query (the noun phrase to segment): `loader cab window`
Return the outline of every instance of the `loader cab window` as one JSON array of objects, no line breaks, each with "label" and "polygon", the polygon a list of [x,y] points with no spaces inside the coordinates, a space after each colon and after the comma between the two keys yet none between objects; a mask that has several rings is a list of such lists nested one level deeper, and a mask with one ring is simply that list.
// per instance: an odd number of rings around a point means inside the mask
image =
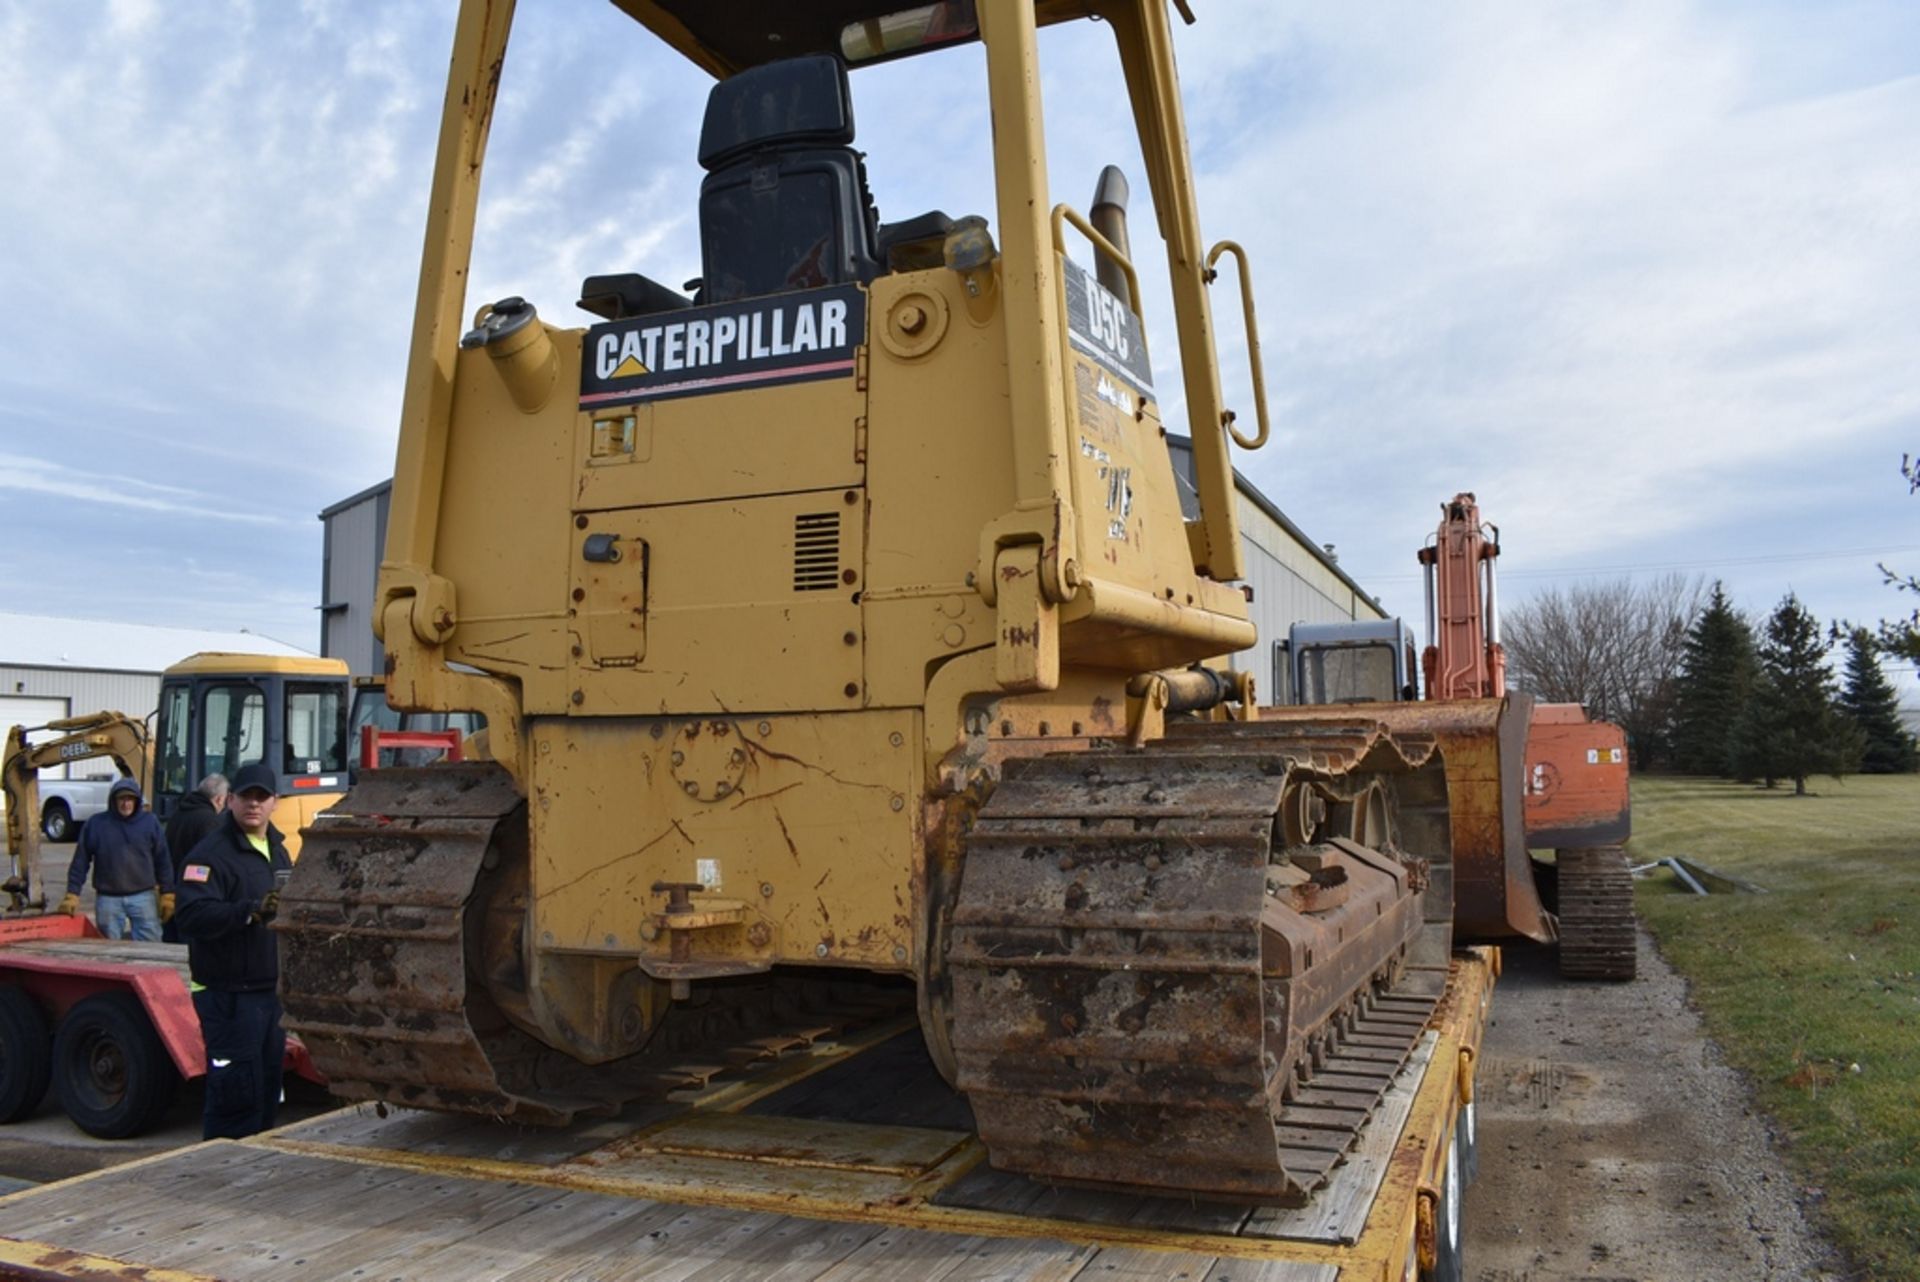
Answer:
[{"label": "loader cab window", "polygon": [[337,683],[289,683],[286,688],[284,761],[280,769],[286,774],[315,774],[343,770],[346,765],[347,708],[344,685]]},{"label": "loader cab window", "polygon": [[973,0],[944,0],[940,3],[923,5],[849,23],[842,29],[839,40],[841,54],[850,63],[863,63],[975,38],[979,32]]},{"label": "loader cab window", "polygon": [[168,684],[162,692],[157,730],[158,750],[154,786],[156,797],[183,795],[196,781],[190,777],[190,744],[189,740],[191,697],[190,687],[185,684]]},{"label": "loader cab window", "polygon": [[1311,704],[1329,704],[1396,700],[1400,692],[1396,679],[1395,649],[1391,644],[1368,644],[1353,646],[1313,647],[1302,651],[1300,664],[1301,702]]},{"label": "loader cab window", "polygon": [[231,778],[242,766],[264,761],[266,730],[266,701],[263,691],[253,684],[233,682],[209,685],[204,692],[202,706],[204,741],[202,774],[219,773]]}]

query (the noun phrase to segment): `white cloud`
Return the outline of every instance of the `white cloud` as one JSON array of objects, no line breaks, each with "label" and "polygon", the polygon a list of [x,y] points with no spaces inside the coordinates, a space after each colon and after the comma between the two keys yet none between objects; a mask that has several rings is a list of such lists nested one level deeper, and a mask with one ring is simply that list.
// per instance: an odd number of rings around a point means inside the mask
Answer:
[{"label": "white cloud", "polygon": [[295,523],[288,517],[255,511],[234,510],[232,497],[199,492],[182,487],[151,482],[135,477],[67,468],[45,460],[0,453],[0,489],[157,513],[188,515],[209,521],[262,526],[288,526]]}]

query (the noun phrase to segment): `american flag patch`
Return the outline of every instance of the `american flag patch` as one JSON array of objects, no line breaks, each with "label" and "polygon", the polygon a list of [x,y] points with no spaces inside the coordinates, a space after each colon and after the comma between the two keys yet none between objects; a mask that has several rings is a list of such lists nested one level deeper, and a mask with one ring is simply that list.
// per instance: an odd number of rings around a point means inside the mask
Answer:
[{"label": "american flag patch", "polygon": [[182,877],[184,881],[203,883],[208,881],[210,873],[210,867],[206,865],[188,865],[183,869]]}]

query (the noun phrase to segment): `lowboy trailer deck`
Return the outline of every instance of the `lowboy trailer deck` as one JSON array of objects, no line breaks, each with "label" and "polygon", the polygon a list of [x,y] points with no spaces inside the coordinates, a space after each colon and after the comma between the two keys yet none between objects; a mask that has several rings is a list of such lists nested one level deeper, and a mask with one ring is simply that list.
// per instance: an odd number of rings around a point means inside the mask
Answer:
[{"label": "lowboy trailer deck", "polygon": [[[1256,1207],[1056,1186],[990,1169],[962,1099],[946,1088],[924,1053],[911,1013],[763,1038],[725,1064],[685,1064],[679,1087],[613,1117],[551,1130],[363,1103],[244,1141],[206,1143],[0,1199],[0,1278],[265,1279],[656,1279],[750,1280],[1180,1278],[1204,1282],[1343,1282],[1458,1277],[1460,1188],[1473,1172],[1473,1074],[1499,961],[1496,949],[1474,948],[1423,977],[1442,993],[1423,1034],[1329,1182],[1303,1208]],[[1330,1115],[1341,1103],[1337,1084],[1323,1091]]]}]

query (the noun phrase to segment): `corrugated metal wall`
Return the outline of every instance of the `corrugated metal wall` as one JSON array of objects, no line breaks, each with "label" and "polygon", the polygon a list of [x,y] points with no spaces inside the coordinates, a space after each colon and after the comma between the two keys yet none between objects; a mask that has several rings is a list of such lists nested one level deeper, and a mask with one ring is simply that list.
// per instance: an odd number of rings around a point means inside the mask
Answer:
[{"label": "corrugated metal wall", "polygon": [[326,527],[326,553],[322,590],[323,610],[322,655],[345,660],[354,675],[377,675],[384,668],[384,655],[372,633],[371,609],[375,596],[378,565],[383,553],[391,487],[382,485],[321,514]]},{"label": "corrugated metal wall", "polygon": [[1253,590],[1252,616],[1261,636],[1255,647],[1231,656],[1233,669],[1254,672],[1264,699],[1274,688],[1274,645],[1286,638],[1293,623],[1382,618],[1384,614],[1374,603],[1326,566],[1316,549],[1308,549],[1244,494],[1238,496],[1238,518],[1245,548],[1246,582]]}]

